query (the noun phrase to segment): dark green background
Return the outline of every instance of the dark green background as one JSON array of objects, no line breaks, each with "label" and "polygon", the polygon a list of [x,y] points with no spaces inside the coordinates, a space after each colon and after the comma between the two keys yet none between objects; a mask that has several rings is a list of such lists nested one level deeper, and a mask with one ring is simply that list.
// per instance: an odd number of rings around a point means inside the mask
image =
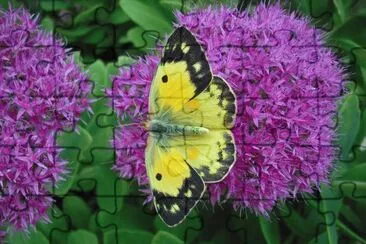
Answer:
[{"label": "dark green background", "polygon": [[[78,61],[90,74],[95,86],[93,97],[99,100],[93,104],[94,115],[89,117],[84,113],[83,118],[87,124],[79,124],[80,135],[73,133],[65,133],[59,137],[59,145],[80,148],[80,152],[70,149],[64,151],[61,156],[70,162],[71,173],[66,181],[57,189],[50,189],[57,201],[49,213],[52,224],[38,224],[36,229],[31,231],[30,239],[19,233],[7,237],[9,243],[32,243],[36,244],[51,243],[178,243],[187,242],[220,243],[228,242],[273,243],[338,243],[366,243],[366,153],[360,145],[366,135],[365,101],[366,77],[366,1],[328,0],[302,0],[288,1],[282,4],[285,9],[298,10],[303,14],[312,17],[314,25],[329,31],[328,44],[332,46],[349,69],[349,93],[344,98],[338,112],[339,124],[339,144],[342,150],[341,158],[336,162],[337,168],[330,187],[322,186],[322,193],[299,195],[297,200],[289,200],[278,205],[271,214],[271,220],[256,216],[247,211],[240,214],[232,209],[230,202],[223,204],[213,210],[209,204],[202,204],[196,208],[186,221],[177,227],[169,229],[163,224],[150,205],[143,206],[144,198],[139,194],[136,182],[121,180],[110,168],[113,164],[113,151],[109,148],[109,141],[112,135],[112,127],[101,127],[117,121],[103,96],[102,89],[111,85],[109,77],[117,72],[117,67],[130,64],[133,58],[151,51],[155,47],[157,39],[172,31],[173,11],[178,10],[186,12],[194,6],[204,6],[218,1],[184,1],[184,8],[181,0],[113,0],[43,1],[26,0],[12,2],[13,7],[23,5],[33,13],[39,13],[42,25],[54,34],[65,38],[69,47],[79,51],[76,55]],[[255,6],[256,1],[233,1],[223,1],[228,5],[245,9]],[[0,0],[1,5],[7,9],[7,1]],[[111,116],[99,116],[102,114],[110,114]],[[114,198],[115,193],[121,197]]]}]

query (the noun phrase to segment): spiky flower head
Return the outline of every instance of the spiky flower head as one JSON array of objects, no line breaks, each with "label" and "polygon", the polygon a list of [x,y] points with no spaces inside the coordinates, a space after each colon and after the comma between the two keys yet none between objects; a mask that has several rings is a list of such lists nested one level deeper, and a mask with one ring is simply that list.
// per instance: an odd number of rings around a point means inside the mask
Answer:
[{"label": "spiky flower head", "polygon": [[[234,134],[237,148],[237,160],[229,175],[221,182],[207,185],[212,205],[224,199],[230,199],[235,209],[248,208],[259,214],[267,214],[279,200],[294,197],[297,193],[312,192],[314,186],[328,182],[329,175],[336,152],[336,147],[332,144],[335,135],[333,118],[337,107],[337,101],[341,93],[344,71],[333,52],[324,45],[325,34],[312,26],[309,19],[285,11],[278,5],[269,5],[260,4],[252,12],[241,12],[227,7],[199,9],[186,14],[177,13],[177,26],[184,26],[194,34],[203,47],[214,74],[223,77],[232,87],[237,97],[238,113],[235,126],[232,130]],[[147,118],[149,88],[159,61],[158,55],[151,55],[138,61],[128,69],[121,69],[119,75],[114,77],[113,88],[107,92],[114,95],[114,107],[120,116],[128,116],[133,123],[143,123]],[[144,150],[147,134],[143,126],[124,126],[117,132],[113,143],[117,151],[117,159],[114,169],[118,171],[122,177],[135,177],[140,185],[147,185],[148,181],[144,162]]]},{"label": "spiky flower head", "polygon": [[46,210],[50,207],[53,200],[46,188],[58,183],[66,171],[66,162],[61,160],[55,142],[55,136],[58,130],[73,129],[82,111],[89,108],[89,103],[87,96],[91,88],[87,81],[86,76],[74,63],[72,57],[64,46],[63,42],[40,28],[37,18],[24,9],[15,9],[11,8],[7,11],[0,10],[0,224],[20,230],[26,230],[40,220],[47,220]]}]

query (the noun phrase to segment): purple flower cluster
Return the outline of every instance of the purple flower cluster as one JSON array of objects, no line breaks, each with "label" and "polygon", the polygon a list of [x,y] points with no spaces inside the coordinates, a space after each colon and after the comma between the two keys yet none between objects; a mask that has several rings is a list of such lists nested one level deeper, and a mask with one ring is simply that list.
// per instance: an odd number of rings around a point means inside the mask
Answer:
[{"label": "purple flower cluster", "polygon": [[38,24],[37,19],[24,9],[11,9],[7,11],[0,11],[0,224],[9,226],[19,230],[26,230],[40,220],[47,220],[46,210],[51,206],[52,198],[46,189],[63,179],[62,175],[67,172],[65,162],[60,159],[55,143],[55,136],[58,130],[70,129],[74,127],[82,111],[90,108],[87,96],[91,88],[87,81],[86,75],[74,64],[72,57],[63,46],[63,42],[55,38],[50,34],[42,31]]},{"label": "purple flower cluster", "polygon": [[[333,120],[345,75],[343,69],[330,49],[324,46],[324,33],[312,27],[309,20],[294,13],[288,13],[281,9],[279,5],[268,5],[260,4],[252,12],[241,12],[225,7],[196,10],[187,14],[177,13],[178,26],[184,26],[192,32],[203,46],[214,74],[222,77],[229,82],[237,96],[238,114],[233,130],[237,147],[237,161],[228,176],[221,182],[207,185],[212,205],[224,199],[230,199],[235,209],[248,208],[259,214],[267,214],[279,200],[294,196],[298,193],[312,192],[312,187],[328,181],[328,175],[337,150],[333,143],[335,135],[335,124]],[[159,61],[158,55],[152,55],[139,60],[128,69],[121,69],[119,75],[114,77],[113,88],[107,93],[114,96],[114,107],[120,116],[127,116],[133,123],[142,124],[147,118],[147,108],[150,85]],[[122,177],[135,177],[140,185],[147,185],[148,181],[144,163],[144,150],[147,134],[143,126],[123,126],[116,134],[114,143],[117,151],[117,161],[114,167]]]}]

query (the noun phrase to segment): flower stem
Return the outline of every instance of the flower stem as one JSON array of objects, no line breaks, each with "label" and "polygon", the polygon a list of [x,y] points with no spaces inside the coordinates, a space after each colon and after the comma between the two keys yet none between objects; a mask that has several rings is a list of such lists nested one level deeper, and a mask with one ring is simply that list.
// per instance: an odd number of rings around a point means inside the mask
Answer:
[{"label": "flower stem", "polygon": [[336,224],[345,234],[354,239],[359,241],[364,244],[366,244],[366,240],[361,237],[351,229],[347,226],[341,221],[338,219],[337,218]]}]

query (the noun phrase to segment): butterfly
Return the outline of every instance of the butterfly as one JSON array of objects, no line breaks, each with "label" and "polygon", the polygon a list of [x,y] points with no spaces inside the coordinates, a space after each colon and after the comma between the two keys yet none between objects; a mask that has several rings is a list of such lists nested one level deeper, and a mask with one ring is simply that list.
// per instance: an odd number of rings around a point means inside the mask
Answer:
[{"label": "butterfly", "polygon": [[178,27],[169,37],[163,51],[163,55],[152,82],[149,95],[149,118],[145,126],[149,132],[145,153],[145,162],[148,176],[153,195],[153,200],[157,213],[168,226],[174,226],[182,222],[202,197],[207,183],[219,182],[225,178],[234,164],[236,157],[236,149],[233,135],[230,130],[234,124],[237,110],[236,97],[230,86],[223,78],[213,75],[209,64],[202,48],[192,33],[184,27]]}]

